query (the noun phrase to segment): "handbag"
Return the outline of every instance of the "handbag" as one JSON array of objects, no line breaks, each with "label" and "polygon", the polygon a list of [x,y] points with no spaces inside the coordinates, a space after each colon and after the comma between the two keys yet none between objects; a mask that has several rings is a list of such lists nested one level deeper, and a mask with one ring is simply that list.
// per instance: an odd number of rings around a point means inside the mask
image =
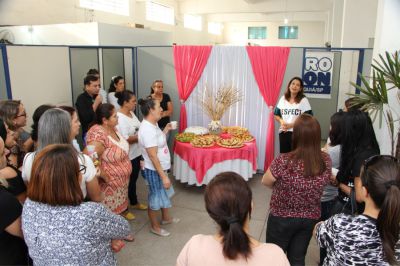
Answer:
[{"label": "handbag", "polygon": [[338,197],[336,199],[331,211],[331,216],[335,215],[336,214],[343,213],[347,214],[352,215],[356,214],[358,210],[357,205],[354,188],[352,188],[350,194],[348,198],[349,198],[347,202],[345,202]]}]

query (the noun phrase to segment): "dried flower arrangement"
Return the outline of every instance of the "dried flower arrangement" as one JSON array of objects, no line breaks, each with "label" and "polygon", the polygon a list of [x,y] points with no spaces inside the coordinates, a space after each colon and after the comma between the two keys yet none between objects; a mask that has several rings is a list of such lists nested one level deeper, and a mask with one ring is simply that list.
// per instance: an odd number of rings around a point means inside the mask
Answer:
[{"label": "dried flower arrangement", "polygon": [[209,126],[211,130],[215,130],[221,128],[220,120],[224,114],[231,106],[240,101],[241,101],[242,97],[238,89],[237,89],[232,86],[221,86],[218,90],[215,96],[207,89],[207,86],[205,86],[200,102],[204,112],[208,117],[212,120]]}]

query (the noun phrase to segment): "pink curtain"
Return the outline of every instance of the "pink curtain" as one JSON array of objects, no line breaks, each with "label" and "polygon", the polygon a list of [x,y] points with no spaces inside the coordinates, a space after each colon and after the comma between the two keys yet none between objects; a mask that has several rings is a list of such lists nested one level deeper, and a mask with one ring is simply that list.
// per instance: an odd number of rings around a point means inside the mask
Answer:
[{"label": "pink curtain", "polygon": [[290,49],[287,47],[267,47],[247,46],[246,48],[252,67],[255,78],[261,94],[264,100],[270,109],[269,120],[269,124],[266,137],[266,153],[264,165],[264,170],[267,170],[274,157],[274,120],[273,109],[277,102],[285,72]]},{"label": "pink curtain", "polygon": [[173,52],[177,86],[180,99],[181,102],[180,115],[179,132],[182,132],[187,126],[187,116],[186,111],[185,102],[192,92],[201,76],[202,73],[207,63],[210,54],[213,46],[176,46],[176,44],[173,48]]}]

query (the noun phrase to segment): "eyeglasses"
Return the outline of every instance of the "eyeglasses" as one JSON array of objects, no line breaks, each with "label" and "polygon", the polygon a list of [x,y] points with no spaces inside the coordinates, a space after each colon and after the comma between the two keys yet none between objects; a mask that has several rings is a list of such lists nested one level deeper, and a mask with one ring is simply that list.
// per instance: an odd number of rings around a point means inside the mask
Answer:
[{"label": "eyeglasses", "polygon": [[85,174],[86,172],[87,167],[84,165],[80,165],[79,171],[81,174]]},{"label": "eyeglasses", "polygon": [[21,117],[26,117],[27,116],[26,112],[25,112],[21,114],[16,116],[16,118]]}]

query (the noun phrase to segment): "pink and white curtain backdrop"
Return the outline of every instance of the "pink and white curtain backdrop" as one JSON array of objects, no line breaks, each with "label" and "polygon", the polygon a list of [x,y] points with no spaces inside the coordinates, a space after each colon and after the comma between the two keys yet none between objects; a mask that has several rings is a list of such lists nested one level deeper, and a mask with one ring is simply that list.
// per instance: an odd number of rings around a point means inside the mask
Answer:
[{"label": "pink and white curtain backdrop", "polygon": [[209,57],[212,47],[210,46],[174,46],[173,49],[174,62],[176,75],[176,79],[179,97],[181,102],[180,115],[179,132],[182,132],[187,126],[187,117],[185,105],[185,102],[192,92],[196,85],[203,71]]},{"label": "pink and white curtain backdrop", "polygon": [[269,114],[268,123],[269,126],[266,135],[266,156],[264,164],[264,171],[268,168],[274,157],[274,120],[273,109],[277,102],[285,72],[290,49],[287,47],[259,47],[249,46],[246,47],[252,67],[254,75],[261,93],[270,110]]},{"label": "pink and white curtain backdrop", "polygon": [[[210,118],[205,115],[200,104],[200,100],[204,95],[204,90],[206,86],[208,91],[216,94],[217,90],[223,85],[228,86],[232,85],[240,91],[242,95],[242,100],[234,105],[225,114],[221,120],[222,125],[236,125],[246,127],[257,140],[258,156],[257,161],[258,169],[265,169],[269,164],[269,158],[273,158],[274,154],[274,134],[269,138],[266,137],[269,128],[270,118],[273,114],[269,106],[276,104],[277,96],[273,99],[266,101],[264,96],[273,98],[275,94],[267,95],[264,89],[260,89],[257,83],[252,64],[246,47],[222,46],[213,46],[207,62],[196,85],[188,97],[186,101],[187,126],[202,126],[207,127],[210,122]],[[284,68],[280,80],[263,82],[262,88],[269,90],[268,86],[273,86],[274,94],[277,87],[277,95],[279,95],[280,85],[278,89],[278,84],[282,84]],[[264,58],[264,62],[256,62],[257,65],[272,64],[269,68],[265,68],[274,73],[278,72],[273,69],[275,64],[282,64]],[[273,75],[263,78],[267,80],[275,76],[279,79],[280,75]],[[256,75],[264,75],[264,68],[260,66],[263,70]],[[287,62],[287,55],[285,60],[283,60],[285,67]],[[269,150],[265,150],[268,144]],[[266,152],[268,157],[266,162]],[[268,49],[271,47],[262,47]]]}]

